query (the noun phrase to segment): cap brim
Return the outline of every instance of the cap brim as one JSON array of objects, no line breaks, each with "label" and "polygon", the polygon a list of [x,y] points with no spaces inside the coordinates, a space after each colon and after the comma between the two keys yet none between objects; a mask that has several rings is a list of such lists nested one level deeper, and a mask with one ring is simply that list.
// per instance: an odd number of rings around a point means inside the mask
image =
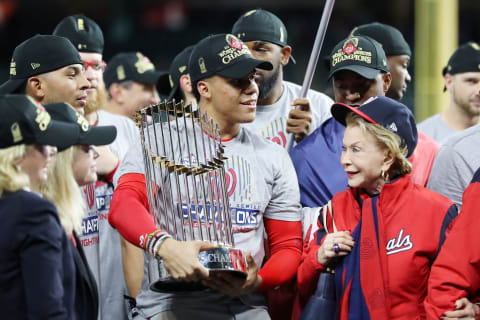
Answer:
[{"label": "cap brim", "polygon": [[90,127],[89,131],[85,134],[81,136],[78,140],[76,144],[85,145],[94,145],[96,146],[107,145],[111,143],[115,140],[117,133],[116,126],[99,126],[97,127]]},{"label": "cap brim", "polygon": [[43,145],[49,145],[57,147],[58,150],[61,151],[77,143],[80,133],[78,124],[72,124],[67,122],[51,120],[49,127],[38,136],[36,143]]},{"label": "cap brim", "polygon": [[380,70],[367,67],[358,65],[346,65],[341,67],[335,68],[333,68],[330,72],[328,79],[331,79],[334,74],[339,71],[344,70],[348,70],[356,73],[367,79],[373,79],[377,76],[380,71]]},{"label": "cap brim", "polygon": [[165,74],[165,72],[159,71],[154,71],[150,72],[146,72],[140,75],[138,75],[136,79],[131,79],[134,81],[145,84],[157,84],[159,80],[159,78]]},{"label": "cap brim", "polygon": [[354,107],[341,103],[334,103],[331,108],[331,113],[333,118],[338,122],[345,126],[346,126],[346,117],[349,112],[352,112],[358,115],[367,121],[373,123],[373,124],[377,124],[377,122],[375,121],[369,116],[363,112],[358,109],[358,107]]},{"label": "cap brim", "polygon": [[26,79],[9,79],[0,86],[0,94],[8,94],[13,93],[18,90],[21,86],[23,84],[28,80]]},{"label": "cap brim", "polygon": [[217,72],[217,74],[228,78],[235,79],[239,79],[243,78],[249,74],[257,68],[265,70],[272,70],[273,66],[270,62],[262,60],[258,60],[253,58],[246,58],[242,59],[236,63],[227,67],[222,70]]}]

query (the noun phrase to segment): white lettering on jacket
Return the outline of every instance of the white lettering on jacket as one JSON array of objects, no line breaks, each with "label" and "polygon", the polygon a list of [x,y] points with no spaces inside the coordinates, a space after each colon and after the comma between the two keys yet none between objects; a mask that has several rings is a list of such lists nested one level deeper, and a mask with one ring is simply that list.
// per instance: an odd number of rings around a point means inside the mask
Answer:
[{"label": "white lettering on jacket", "polygon": [[411,241],[411,235],[407,235],[403,236],[404,232],[404,229],[401,229],[397,237],[395,238],[390,239],[387,243],[386,247],[387,255],[398,253],[404,251],[410,250],[413,246],[413,245]]}]

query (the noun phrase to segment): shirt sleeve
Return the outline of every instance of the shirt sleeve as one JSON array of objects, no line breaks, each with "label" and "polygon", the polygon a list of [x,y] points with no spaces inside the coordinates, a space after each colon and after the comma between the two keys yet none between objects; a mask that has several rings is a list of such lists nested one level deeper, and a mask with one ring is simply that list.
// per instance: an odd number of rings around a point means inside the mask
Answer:
[{"label": "shirt sleeve", "polygon": [[452,200],[460,208],[462,204],[462,195],[472,178],[475,168],[471,168],[467,161],[454,147],[447,145],[441,147],[435,159],[427,187],[432,190],[441,194]]},{"label": "shirt sleeve", "polygon": [[312,122],[309,134],[319,127],[323,122],[331,117],[330,109],[334,102],[331,98],[324,94],[313,90],[309,90],[308,98],[310,102],[310,105],[312,113]]},{"label": "shirt sleeve", "polygon": [[463,198],[464,202],[461,212],[454,222],[454,225],[447,237],[439,254],[432,266],[428,286],[428,295],[425,301],[425,308],[430,319],[437,319],[447,311],[451,311],[455,309],[455,301],[464,297],[471,299],[477,295],[480,288],[480,252],[478,249],[480,242],[480,235],[478,231],[480,227],[480,219],[478,219],[478,209],[480,205],[480,184],[478,181],[471,184],[466,190]]},{"label": "shirt sleeve", "polygon": [[301,216],[300,197],[297,177],[291,160],[288,154],[284,149],[272,144],[272,145],[279,154],[274,153],[275,162],[273,171],[272,192],[271,198],[265,210],[264,217],[271,219],[289,221],[301,221]]},{"label": "shirt sleeve", "polygon": [[300,260],[302,248],[302,227],[300,221],[292,222],[273,220],[266,218],[264,221],[266,230],[268,237],[268,244],[271,255],[268,260],[258,273],[262,278],[262,283],[258,291],[264,291],[287,282],[295,276]]},{"label": "shirt sleeve", "polygon": [[21,222],[23,231],[27,235],[21,245],[19,253],[24,284],[25,297],[27,302],[27,311],[29,319],[68,319],[68,313],[66,307],[63,302],[64,292],[63,284],[62,239],[64,235],[64,231],[56,217],[57,215],[55,208],[50,204],[44,201],[36,204],[42,207],[30,214]]}]

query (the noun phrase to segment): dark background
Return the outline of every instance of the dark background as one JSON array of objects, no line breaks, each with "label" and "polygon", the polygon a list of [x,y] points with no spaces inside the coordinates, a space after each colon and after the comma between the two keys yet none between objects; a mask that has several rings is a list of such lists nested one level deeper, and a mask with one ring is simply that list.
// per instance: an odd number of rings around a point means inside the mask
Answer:
[{"label": "dark background", "polygon": [[[167,70],[171,60],[181,49],[198,41],[209,34],[229,32],[233,24],[240,15],[249,10],[260,7],[271,11],[280,17],[288,29],[288,42],[293,48],[293,54],[297,61],[297,65],[289,64],[285,70],[285,79],[301,84],[319,24],[325,1],[301,0],[245,0],[241,1],[229,0],[92,0],[75,1],[58,0],[0,0],[0,82],[4,82],[8,77],[8,68],[12,53],[16,45],[36,34],[49,34],[63,17],[77,13],[83,13],[96,21],[104,31],[105,41],[104,60],[108,61],[116,53],[123,51],[141,51],[151,59],[158,69]],[[346,37],[351,29],[357,25],[377,21],[393,25],[401,31],[413,49],[414,45],[414,0],[337,0],[329,24],[321,56],[326,56],[337,42]],[[480,10],[480,0],[459,0],[459,42],[480,41],[480,25],[478,21]],[[320,59],[313,81],[312,88],[331,94],[331,85],[327,82],[325,64]],[[404,99],[405,103],[412,108],[414,91],[411,83]],[[409,69],[414,79],[414,58]]]}]

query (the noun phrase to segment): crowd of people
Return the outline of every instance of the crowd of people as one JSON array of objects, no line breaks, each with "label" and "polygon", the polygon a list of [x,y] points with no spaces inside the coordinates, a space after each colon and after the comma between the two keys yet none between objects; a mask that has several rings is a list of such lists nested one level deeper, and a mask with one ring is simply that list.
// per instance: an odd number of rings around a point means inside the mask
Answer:
[{"label": "crowd of people", "polygon": [[[480,259],[475,215],[480,197],[480,153],[476,147],[480,116],[480,45],[472,41],[458,47],[443,70],[445,89],[451,95],[447,110],[418,124],[409,108],[400,102],[411,80],[408,68],[413,56],[409,45],[396,27],[376,22],[358,26],[335,45],[328,58],[333,98],[312,89],[302,98],[300,86],[284,79],[284,69],[295,62],[284,23],[270,11],[255,9],[242,14],[226,33],[210,35],[183,49],[172,61],[168,71],[160,72],[142,52],[119,52],[106,63],[103,56],[105,41],[98,23],[81,14],[65,17],[52,30],[52,35],[36,35],[17,45],[12,55],[9,80],[0,85],[0,216],[4,222],[0,226],[0,305],[4,319],[246,319],[480,319]],[[169,185],[149,180],[136,113],[144,107],[161,103],[160,97],[185,103],[216,122],[226,170],[235,182],[228,186],[228,202],[235,247],[246,252],[246,278],[220,272],[211,272],[199,260],[199,252],[216,248],[220,244],[207,241],[177,239],[169,230],[189,224],[189,216],[180,213],[164,226],[156,222],[148,186],[157,183],[161,195],[170,194],[172,208],[190,208],[188,183],[174,196]],[[335,314],[311,313],[321,276],[333,273]],[[197,290],[160,292],[150,287],[158,278],[149,268],[159,262],[174,281],[198,283]],[[202,141],[195,133],[209,135],[201,120],[175,126],[178,134],[170,144]],[[147,131],[169,124],[171,114],[149,119]],[[195,155],[185,148],[177,156],[190,162]],[[195,163],[209,162],[204,148]],[[213,198],[204,195],[205,208],[214,204]]]}]

